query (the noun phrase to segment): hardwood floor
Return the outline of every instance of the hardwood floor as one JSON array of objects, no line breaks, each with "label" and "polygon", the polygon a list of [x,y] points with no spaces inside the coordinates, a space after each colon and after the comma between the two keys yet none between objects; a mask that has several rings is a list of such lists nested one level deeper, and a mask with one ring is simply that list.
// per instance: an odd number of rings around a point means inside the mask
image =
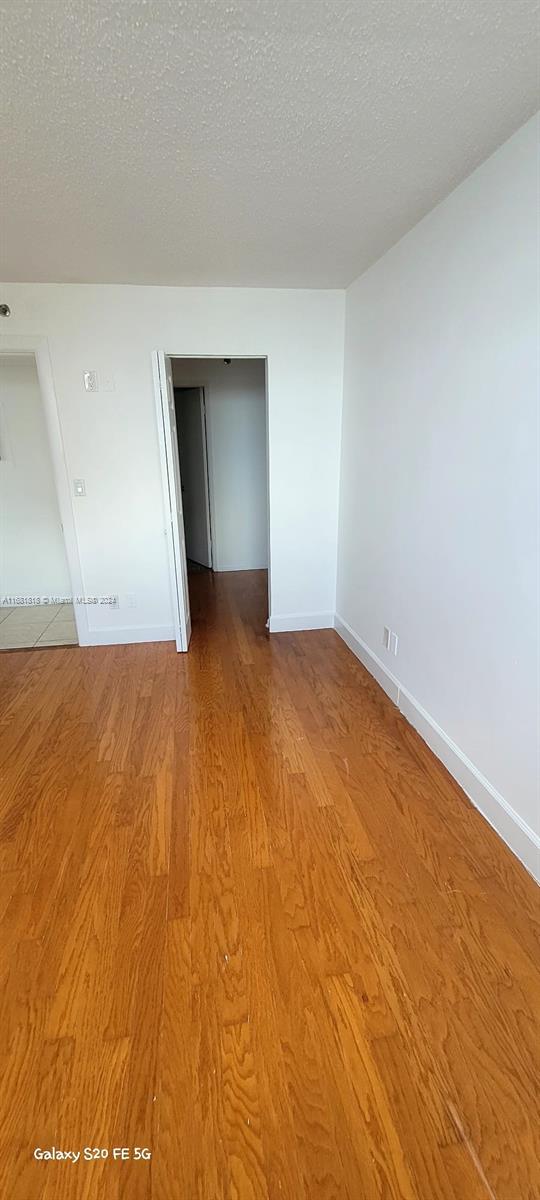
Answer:
[{"label": "hardwood floor", "polygon": [[[264,633],[265,576],[262,572],[192,579],[194,630],[190,654],[179,657],[171,644],[4,652],[0,657],[2,796],[0,843],[3,995],[0,1028],[2,1048],[1,1196],[14,1200],[522,1200],[540,1197],[538,1145],[539,1012],[538,893],[536,886],[332,630],[271,636]],[[34,1148],[109,1148],[108,1160],[36,1161]],[[130,1147],[132,1158],[113,1162],[112,1147]],[[133,1159],[134,1148],[150,1148],[152,1159]]]}]

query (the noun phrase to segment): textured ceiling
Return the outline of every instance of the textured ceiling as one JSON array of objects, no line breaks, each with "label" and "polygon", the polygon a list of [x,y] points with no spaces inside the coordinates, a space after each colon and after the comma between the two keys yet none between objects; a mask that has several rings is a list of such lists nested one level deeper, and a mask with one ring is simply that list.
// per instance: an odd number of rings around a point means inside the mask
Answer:
[{"label": "textured ceiling", "polygon": [[2,78],[2,234],[0,277],[10,280],[283,286],[343,286],[379,256],[526,120],[538,105],[538,5],[531,0],[13,0],[0,4]]}]

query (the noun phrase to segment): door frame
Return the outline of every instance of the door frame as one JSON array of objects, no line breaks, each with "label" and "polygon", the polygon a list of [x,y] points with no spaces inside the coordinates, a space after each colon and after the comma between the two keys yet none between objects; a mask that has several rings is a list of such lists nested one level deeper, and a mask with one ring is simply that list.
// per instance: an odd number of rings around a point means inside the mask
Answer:
[{"label": "door frame", "polygon": [[[176,564],[170,531],[169,510],[168,476],[171,465],[168,460],[168,454],[163,429],[161,391],[158,363],[161,354],[170,359],[214,360],[223,361],[227,358],[244,361],[259,361],[264,363],[265,379],[265,413],[267,488],[268,604],[267,630],[270,626],[272,610],[271,533],[270,444],[269,395],[269,359],[267,354],[235,354],[228,350],[217,353],[192,353],[186,350],[156,349],[152,351],[152,367],[158,431],[158,440],[164,509],[165,525],[165,534],[167,539],[170,589],[174,616],[177,593],[184,598],[182,578],[177,576]],[[206,446],[212,455],[211,433]],[[211,492],[211,519],[214,520],[213,497]],[[215,561],[215,541],[213,541],[213,561]],[[207,398],[209,388],[203,384]]]},{"label": "door frame", "polygon": [[71,587],[78,642],[80,646],[90,645],[89,627],[87,607],[84,602],[85,592],[73,506],[73,500],[65,450],[60,421],[48,340],[45,336],[35,335],[29,336],[1,333],[0,338],[0,357],[33,357],[35,361],[47,432],[48,446],[61,522]]},{"label": "door frame", "polygon": [[205,489],[205,504],[207,547],[207,551],[210,562],[210,569],[214,569],[214,547],[215,525],[213,500],[210,490],[208,413],[206,402],[206,395],[208,391],[208,386],[203,384],[183,385],[174,386],[174,394],[186,391],[199,391],[200,418],[202,434],[203,466]]},{"label": "door frame", "polygon": [[[187,652],[189,646],[191,627],[183,510],[178,442],[176,428],[176,418],[171,356],[160,350],[152,352],[152,364],[156,404],[165,522],[165,533],[168,553],[170,590],[175,638],[178,652]],[[172,402],[169,394],[167,373],[171,365],[171,382]]]}]

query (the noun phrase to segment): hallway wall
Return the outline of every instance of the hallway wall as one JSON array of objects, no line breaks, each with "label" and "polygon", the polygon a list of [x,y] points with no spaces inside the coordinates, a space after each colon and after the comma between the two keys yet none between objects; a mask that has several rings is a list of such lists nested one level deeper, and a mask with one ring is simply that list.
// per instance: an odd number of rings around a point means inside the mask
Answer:
[{"label": "hallway wall", "polygon": [[268,508],[265,365],[263,360],[234,360],[227,366],[222,359],[174,359],[173,364],[173,378],[176,387],[205,386],[208,444],[208,461],[212,514],[213,567],[216,572],[264,568],[268,567]]}]

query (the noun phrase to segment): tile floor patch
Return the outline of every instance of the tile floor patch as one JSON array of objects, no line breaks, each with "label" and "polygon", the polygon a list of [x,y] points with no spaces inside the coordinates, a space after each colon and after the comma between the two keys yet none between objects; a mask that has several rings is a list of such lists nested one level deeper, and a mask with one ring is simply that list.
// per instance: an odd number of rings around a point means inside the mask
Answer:
[{"label": "tile floor patch", "polygon": [[39,645],[43,646],[70,645],[78,643],[73,605],[58,605],[22,606],[17,608],[0,610],[0,650],[30,648]]}]

